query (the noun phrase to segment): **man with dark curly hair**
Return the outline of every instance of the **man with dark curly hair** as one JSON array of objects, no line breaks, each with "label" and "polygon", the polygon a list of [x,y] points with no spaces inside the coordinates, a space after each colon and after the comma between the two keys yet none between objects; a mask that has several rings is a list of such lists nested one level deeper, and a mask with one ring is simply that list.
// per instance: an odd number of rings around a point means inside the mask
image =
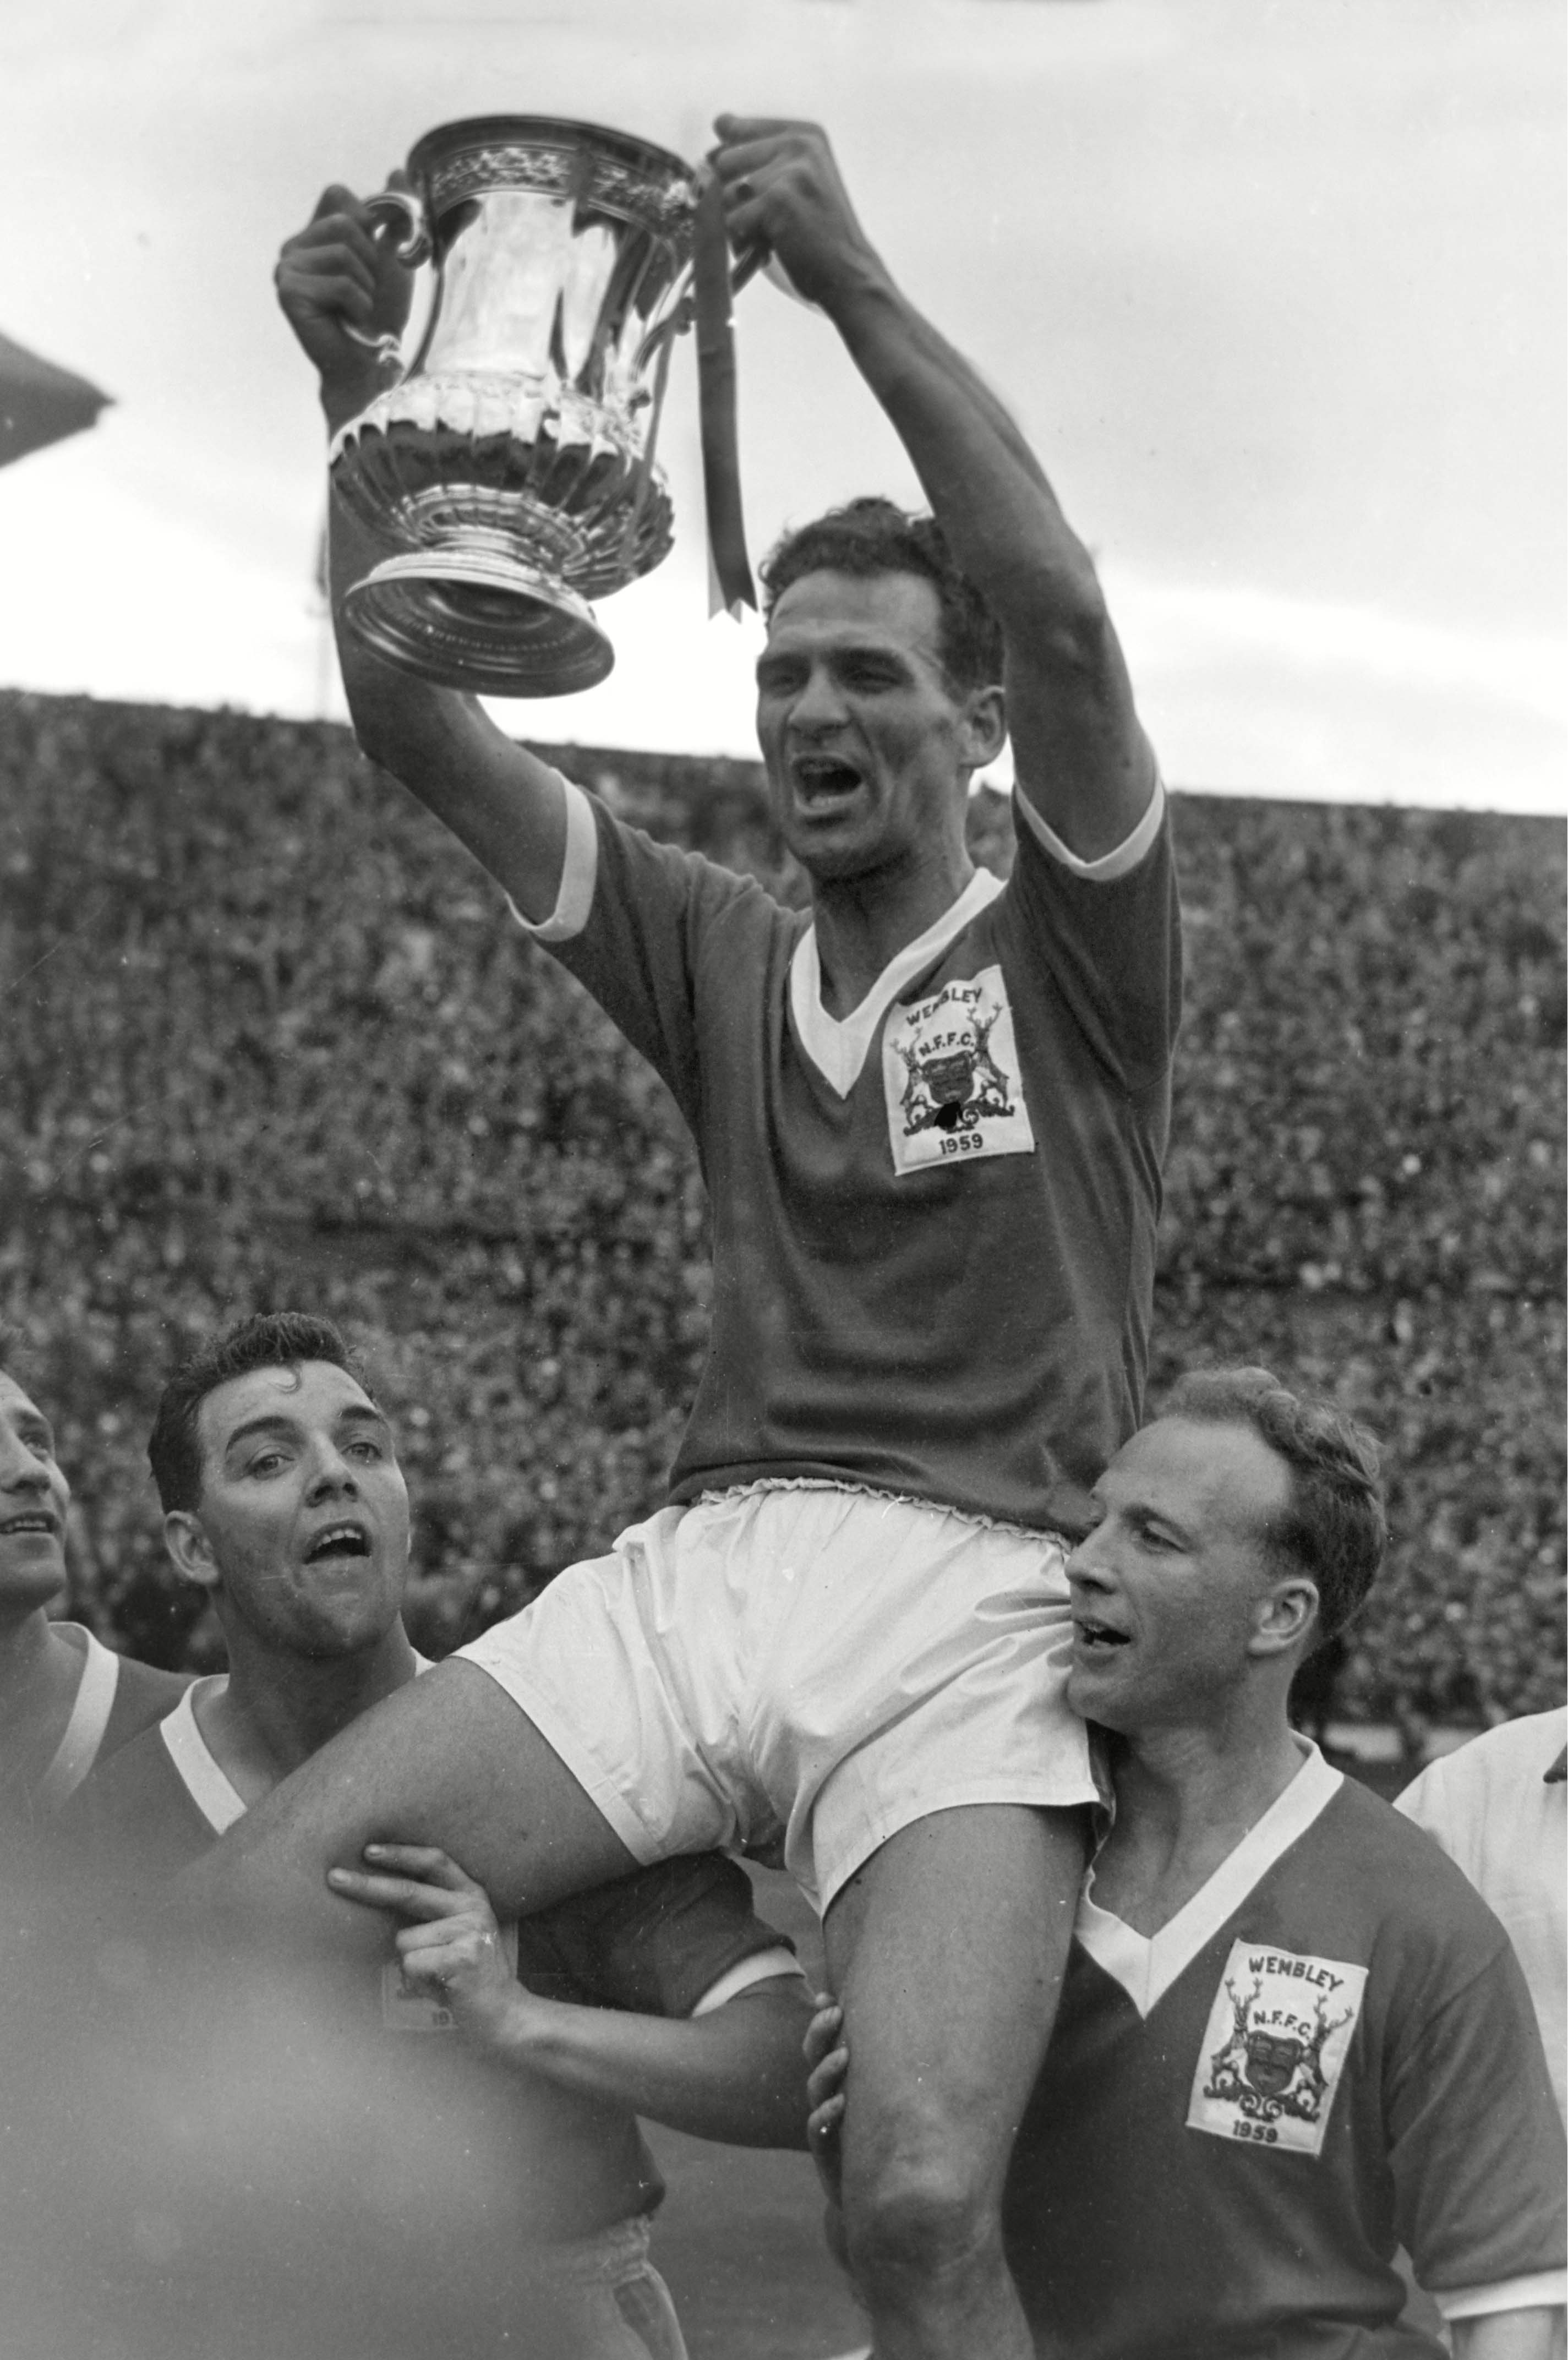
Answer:
[{"label": "man with dark curly hair", "polygon": [[[443,2318],[450,2285],[431,2301],[429,2242],[389,2288],[354,2289],[354,2267],[375,2270],[351,2197],[342,2217],[304,2225],[303,2253],[343,2236],[341,2266],[359,2349],[485,2352],[505,2348],[601,2360],[685,2360],[669,2294],[648,2257],[648,2226],[663,2186],[636,2120],[639,2113],[703,2136],[762,2146],[800,2142],[805,1988],[788,1945],[757,1918],[743,1870],[714,1854],[665,1861],[515,1925],[499,1921],[483,1887],[441,1848],[383,1846],[335,1889],[365,1907],[383,1955],[350,1984],[364,2067],[376,2086],[397,2085],[410,2049],[443,2034],[450,2071],[434,2084],[494,2174],[497,2200],[456,2256],[462,2308]],[[227,1645],[228,1671],[198,1680],[169,1712],[87,1779],[61,1822],[93,1872],[79,1910],[108,1939],[134,1907],[160,1919],[166,1885],[359,1714],[431,1672],[403,1627],[411,1510],[390,1424],[333,1323],[308,1312],[253,1315],[198,1349],[173,1373],[161,1395],[148,1448],[174,1570],[211,1599]],[[236,2241],[234,2286],[245,2284],[245,2197],[234,2188],[223,2230]],[[331,2126],[314,2115],[299,2131],[299,2161],[332,2139]],[[279,2351],[309,2294],[274,2303]],[[397,2131],[415,2139],[422,2118],[412,2095]],[[341,2319],[308,2348],[342,2349]]]},{"label": "man with dark curly hair", "polygon": [[[713,158],[735,246],[766,246],[833,324],[919,472],[933,519],[862,500],[788,540],[768,566],[768,639],[757,669],[758,735],[780,834],[811,882],[810,912],[783,908],[754,882],[648,839],[501,733],[472,700],[395,672],[342,633],[343,677],[361,744],[441,816],[508,893],[521,926],[581,979],[668,1083],[693,1132],[714,1211],[713,1339],[665,1508],[361,1726],[245,1831],[250,1891],[286,1890],[288,1859],[329,1868],[380,1828],[430,1831],[521,1907],[661,1854],[718,1843],[775,1847],[826,1911],[826,1942],[856,2035],[860,2096],[846,2157],[847,2244],[883,2359],[1020,2355],[1028,2342],[1002,2259],[996,2203],[1013,2131],[1051,2024],[1093,1784],[1082,1725],[1063,1705],[1064,1546],[1084,1525],[1089,1484],[1138,1420],[1180,982],[1175,890],[1163,793],[1094,567],[1007,410],[898,289],[855,218],[825,138],[814,126],[723,116]],[[347,332],[400,327],[407,279],[352,192],[334,187],[281,256],[277,284],[336,432],[375,396],[380,365]],[[1008,883],[975,869],[964,843],[968,788],[1011,733],[1019,851]],[[333,516],[337,596],[373,554]]]}]

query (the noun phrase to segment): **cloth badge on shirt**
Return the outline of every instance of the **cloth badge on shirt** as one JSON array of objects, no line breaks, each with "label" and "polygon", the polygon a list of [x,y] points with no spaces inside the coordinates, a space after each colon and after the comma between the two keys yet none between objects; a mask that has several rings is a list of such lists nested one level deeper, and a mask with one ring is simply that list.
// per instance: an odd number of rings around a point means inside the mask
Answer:
[{"label": "cloth badge on shirt", "polygon": [[1187,2126],[1219,2136],[1312,2156],[1320,2152],[1364,1994],[1367,1968],[1239,1940],[1234,1944],[1209,2017],[1192,2088]]},{"label": "cloth badge on shirt", "polygon": [[932,997],[892,1012],[884,1032],[882,1053],[886,1102],[895,1171],[900,1175],[930,1165],[994,1155],[1033,1153],[1035,1142],[1021,1088],[1011,1011],[999,965],[946,985]]},{"label": "cloth badge on shirt", "polygon": [[[400,1961],[394,1960],[382,1967],[380,1983],[383,2028],[398,2032],[449,2032],[457,2029],[453,2011],[440,1999],[408,1983]],[[518,1955],[517,1925],[509,1919],[499,1926],[500,1945],[510,1972],[516,1977]]]}]

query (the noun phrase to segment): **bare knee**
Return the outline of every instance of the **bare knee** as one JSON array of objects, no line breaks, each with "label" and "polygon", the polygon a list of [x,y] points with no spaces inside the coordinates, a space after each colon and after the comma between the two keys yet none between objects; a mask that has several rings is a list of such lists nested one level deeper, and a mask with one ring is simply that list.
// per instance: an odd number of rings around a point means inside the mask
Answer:
[{"label": "bare knee", "polygon": [[944,2286],[956,2289],[972,2278],[1001,2268],[1001,2231],[997,2202],[978,2179],[967,2178],[954,2158],[934,2154],[919,2158],[886,2162],[845,2178],[843,2227],[849,2267],[869,2299]]}]

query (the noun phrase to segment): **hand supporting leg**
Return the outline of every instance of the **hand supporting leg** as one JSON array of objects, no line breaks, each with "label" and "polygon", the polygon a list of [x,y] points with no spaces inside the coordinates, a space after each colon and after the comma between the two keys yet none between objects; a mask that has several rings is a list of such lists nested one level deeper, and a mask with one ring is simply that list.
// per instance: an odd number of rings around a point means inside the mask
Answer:
[{"label": "hand supporting leg", "polygon": [[256,1807],[182,1880],[194,1915],[213,1915],[238,1936],[378,1959],[387,1942],[380,1916],[334,1896],[325,1878],[332,1866],[360,1868],[364,1844],[379,1841],[438,1845],[485,1887],[499,1916],[527,1915],[569,1895],[627,1874],[639,1864],[555,1750],[495,1680],[472,1664],[455,1660],[405,1686],[353,1723]]},{"label": "hand supporting leg", "polygon": [[1029,2360],[1032,2343],[1002,2255],[1001,2198],[1013,2140],[1049,2038],[1067,1956],[1083,1860],[1080,1814],[987,1805],[939,1812],[895,1834],[833,1901],[825,1926],[830,1976],[844,2010],[850,2069],[843,2137],[844,2220],[849,2263],[873,2321],[877,2360]]}]

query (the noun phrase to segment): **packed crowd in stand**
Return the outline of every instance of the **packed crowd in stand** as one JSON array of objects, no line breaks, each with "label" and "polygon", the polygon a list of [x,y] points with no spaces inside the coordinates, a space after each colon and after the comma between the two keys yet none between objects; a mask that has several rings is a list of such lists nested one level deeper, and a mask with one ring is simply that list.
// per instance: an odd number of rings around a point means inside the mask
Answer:
[{"label": "packed crowd in stand", "polygon": [[[165,1665],[212,1663],[212,1633],[170,1584],[141,1459],[141,1433],[170,1352],[245,1306],[295,1301],[305,1279],[373,1351],[422,1491],[412,1622],[432,1653],[512,1608],[607,1526],[646,1508],[671,1458],[707,1333],[706,1214],[690,1146],[662,1087],[550,962],[518,957],[505,917],[439,828],[377,782],[340,728],[12,695],[0,700],[5,963],[16,1011],[0,1075],[3,1307],[36,1334],[60,1427],[79,1467],[77,1608],[103,1634]],[[1153,1372],[1256,1355],[1336,1394],[1388,1439],[1395,1529],[1388,1568],[1336,1677],[1336,1717],[1460,1727],[1549,1704],[1563,1681],[1563,1044],[1561,829],[1528,819],[1238,803],[1191,794],[1177,798],[1188,973],[1157,1291]],[[756,765],[587,751],[560,757],[637,824],[796,893]],[[971,808],[976,857],[1005,870],[1013,849],[1006,801],[985,793]]]},{"label": "packed crowd in stand", "polygon": [[[1508,874],[1470,824],[1330,820],[1257,847],[1255,814],[1214,814],[1213,860],[1181,905],[1170,803],[1094,566],[1008,410],[898,288],[865,234],[817,126],[720,115],[699,214],[826,313],[920,478],[930,516],[864,497],[786,533],[765,563],[757,720],[782,890],[629,824],[620,781],[574,779],[347,619],[385,544],[362,502],[333,500],[327,563],[343,683],[360,748],[441,822],[506,899],[506,939],[488,931],[474,870],[409,897],[379,816],[267,814],[310,910],[290,941],[212,806],[191,825],[169,771],[149,797],[133,728],[103,749],[115,793],[153,811],[95,903],[63,882],[66,803],[39,811],[15,862],[54,928],[19,982],[93,943],[55,1047],[18,1071],[19,1308],[65,1357],[0,1346],[0,1831],[8,1884],[0,2014],[16,2058],[0,2256],[21,2333],[167,2360],[229,2345],[332,2359],[685,2360],[681,2326],[648,2248],[659,2187],[638,2115],[723,2140],[810,2147],[874,2360],[1561,2359],[1566,2315],[1562,1854],[1568,1708],[1536,1703],[1559,1522],[1536,1491],[1535,1430],[1471,1492],[1419,1483],[1462,1393],[1506,1427],[1484,1375],[1550,1321],[1535,1207],[1557,1152],[1525,1071],[1563,1032],[1539,874]],[[332,448],[368,432],[411,307],[410,255],[336,183],[278,256],[278,300],[315,375]],[[193,1681],[62,1619],[74,1442],[96,1473],[127,1421],[145,1433],[168,1570],[82,1585],[114,1637],[144,1615],[169,1655],[225,1658]],[[602,1320],[623,1351],[625,1502],[598,1474],[576,1563],[521,1566],[520,1502],[567,1519],[558,1459],[508,1457],[501,1424],[536,1366],[563,1440]],[[1334,1703],[1504,1721],[1389,1808],[1312,1742]],[[1373,1620],[1392,1512],[1484,1601],[1487,1633],[1437,1662],[1397,1585]],[[481,1496],[484,1460],[515,1516],[488,1579],[410,1574],[414,1513]],[[1186,928],[1204,985],[1207,1077],[1246,1126],[1226,1146],[1194,1100],[1160,1241]],[[757,1909],[746,1860],[786,1870],[821,1920],[821,1991]],[[1391,1377],[1431,1410],[1399,1490],[1369,1425]],[[212,868],[181,964],[158,941],[159,897],[194,847]],[[626,1065],[572,995],[517,996],[524,935],[588,996],[642,1063]],[[1497,1021],[1467,1161],[1454,1025]],[[298,2224],[281,2267],[256,2233],[256,2184],[292,2183]],[[106,1404],[61,1445],[48,1394],[93,1361]],[[1353,943],[1335,898],[1350,848],[1388,885]],[[385,1392],[326,1314],[344,1290],[397,1374]],[[593,211],[592,131],[570,127],[565,224]],[[1012,744],[1011,851],[972,784]],[[399,1251],[323,1280],[310,1260],[380,1233]],[[1414,994],[1417,929],[1444,946],[1440,1010]],[[457,183],[430,183],[439,246],[474,215]],[[409,1278],[462,1270],[434,1335]],[[438,1418],[429,1372],[454,1331],[468,1349]],[[378,1032],[419,1043],[396,1076],[355,1049]],[[1466,892],[1488,901],[1481,940],[1447,923]],[[708,1193],[703,1223],[670,1114],[689,1131]],[[403,1618],[419,1602],[441,1632],[434,1662]],[[157,1017],[125,1024],[134,970]]]}]

